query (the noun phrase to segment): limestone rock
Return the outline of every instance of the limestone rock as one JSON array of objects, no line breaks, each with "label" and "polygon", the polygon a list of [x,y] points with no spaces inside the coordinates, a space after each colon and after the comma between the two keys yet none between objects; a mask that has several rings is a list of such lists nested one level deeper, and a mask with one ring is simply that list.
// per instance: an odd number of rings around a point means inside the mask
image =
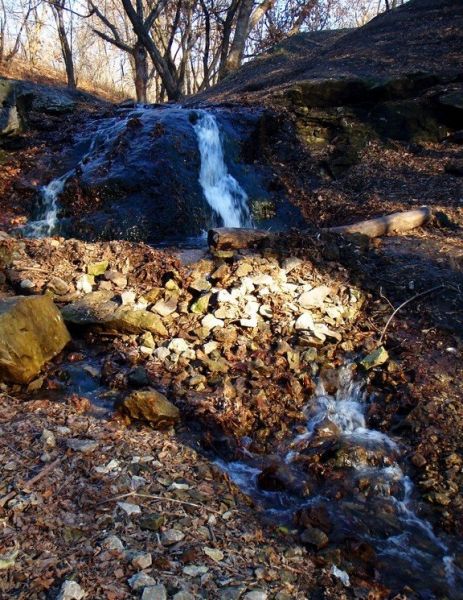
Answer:
[{"label": "limestone rock", "polygon": [[95,282],[94,279],[94,275],[84,274],[79,277],[76,281],[76,289],[83,292],[87,294],[91,293]]},{"label": "limestone rock", "polygon": [[0,379],[21,383],[26,383],[32,380],[46,362],[58,354],[71,339],[60,313],[49,296],[35,296],[27,297],[19,296],[0,301]]},{"label": "limestone rock", "polygon": [[61,587],[60,591],[57,597],[57,600],[82,600],[85,596],[85,592],[77,582],[70,580],[66,580]]},{"label": "limestone rock", "polygon": [[173,294],[167,299],[159,299],[153,307],[152,310],[162,316],[167,316],[171,314],[177,310],[178,300],[178,295]]},{"label": "limestone rock", "polygon": [[135,309],[125,306],[121,306],[114,300],[112,292],[98,291],[89,294],[75,302],[67,305],[61,310],[65,321],[76,325],[87,326],[99,326],[107,330],[112,330],[130,333],[142,333],[146,331],[166,337],[168,333],[159,316],[149,311]]},{"label": "limestone rock", "polygon": [[312,317],[311,314],[307,313],[302,313],[298,318],[295,323],[295,329],[304,331],[305,330],[313,330],[314,328],[314,322]]},{"label": "limestone rock", "polygon": [[127,278],[124,274],[114,270],[109,270],[104,273],[104,276],[107,281],[113,283],[116,287],[121,288],[125,288],[127,285]]},{"label": "limestone rock", "polygon": [[99,276],[104,274],[108,268],[109,264],[107,260],[103,260],[103,261],[88,264],[87,267],[87,274],[95,276]]},{"label": "limestone rock", "polygon": [[300,305],[304,308],[320,307],[331,290],[328,286],[324,285],[316,287],[309,291],[305,292],[299,297],[298,301]]},{"label": "limestone rock", "polygon": [[138,391],[133,392],[123,400],[121,408],[134,419],[145,421],[149,422],[152,426],[158,429],[164,429],[169,427],[179,420],[180,414],[178,408],[173,405],[163,394],[153,389],[148,390]]},{"label": "limestone rock", "polygon": [[224,321],[220,319],[217,319],[214,315],[210,314],[207,314],[202,320],[201,322],[202,326],[208,329],[220,328],[224,327]]}]

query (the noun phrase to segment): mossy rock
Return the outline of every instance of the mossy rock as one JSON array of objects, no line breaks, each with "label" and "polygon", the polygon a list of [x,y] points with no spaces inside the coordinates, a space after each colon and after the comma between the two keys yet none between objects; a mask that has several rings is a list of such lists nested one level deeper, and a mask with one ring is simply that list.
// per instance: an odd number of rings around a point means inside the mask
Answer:
[{"label": "mossy rock", "polygon": [[133,419],[147,422],[156,429],[165,429],[170,427],[176,423],[180,417],[180,413],[177,407],[170,402],[163,394],[153,389],[134,391],[123,400],[120,406],[120,410],[128,415]]},{"label": "mossy rock", "polygon": [[0,301],[0,380],[22,383],[27,383],[35,377],[45,363],[61,351],[71,338],[58,309],[49,296],[34,296],[28,297],[18,296]]},{"label": "mossy rock", "polygon": [[368,102],[369,98],[369,93],[373,86],[373,83],[367,80],[355,78],[347,78],[345,79],[318,79],[303,81],[286,92],[285,97],[290,103],[305,106],[309,108],[314,107],[329,107],[340,106],[348,104],[356,104],[360,102]]},{"label": "mossy rock", "polygon": [[446,128],[441,125],[436,116],[431,106],[425,101],[411,99],[394,102],[385,102],[375,107],[371,114],[371,123],[381,137],[416,143],[430,141],[439,141],[446,136]]}]

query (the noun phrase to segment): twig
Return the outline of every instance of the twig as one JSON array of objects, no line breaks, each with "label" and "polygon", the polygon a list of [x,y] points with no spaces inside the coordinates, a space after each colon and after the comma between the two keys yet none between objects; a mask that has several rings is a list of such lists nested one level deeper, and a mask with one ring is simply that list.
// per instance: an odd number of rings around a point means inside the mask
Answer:
[{"label": "twig", "polygon": [[379,345],[381,345],[387,330],[391,322],[397,313],[405,306],[418,298],[431,293],[438,290],[447,287],[443,284],[439,285],[424,291],[417,294],[405,301],[396,308],[391,315],[388,320],[382,332],[381,336],[379,340]]},{"label": "twig", "polygon": [[21,491],[25,492],[29,492],[31,487],[40,480],[46,475],[54,469],[63,459],[63,457],[59,457],[54,461],[46,466],[35,476],[29,480],[19,487],[19,491],[13,491],[0,498],[0,507],[4,507],[5,503],[13,498]]},{"label": "twig", "polygon": [[176,503],[197,508],[204,509],[208,511],[216,514],[221,515],[220,512],[202,505],[186,501],[183,501],[178,499],[165,497],[139,493],[135,492],[131,492],[124,494],[110,498],[101,502],[97,503],[97,506],[130,497],[137,497],[159,501],[170,502]]}]

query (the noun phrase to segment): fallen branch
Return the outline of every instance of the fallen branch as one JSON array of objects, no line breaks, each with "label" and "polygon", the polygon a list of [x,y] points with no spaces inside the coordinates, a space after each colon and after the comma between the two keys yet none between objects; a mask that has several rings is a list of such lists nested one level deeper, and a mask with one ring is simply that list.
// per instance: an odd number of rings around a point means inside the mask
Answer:
[{"label": "fallen branch", "polygon": [[393,233],[402,233],[418,227],[428,222],[432,215],[431,208],[424,206],[417,209],[394,213],[373,219],[362,221],[349,225],[327,228],[326,231],[343,234],[353,234],[358,233],[373,238]]},{"label": "fallen branch", "polygon": [[137,497],[141,498],[167,502],[171,502],[192,507],[202,509],[220,515],[221,513],[204,505],[194,503],[177,499],[160,496],[145,494],[134,492],[131,492],[117,496],[113,497],[106,500],[97,503],[98,506],[104,504],[120,500],[131,497]]},{"label": "fallen branch", "polygon": [[[427,223],[431,217],[432,213],[429,207],[424,206],[417,209],[394,213],[373,219],[358,222],[354,224],[321,229],[325,232],[344,234],[362,234],[372,238],[394,233],[401,233],[411,230]],[[277,236],[274,232],[256,229],[236,228],[216,228],[210,230],[208,236],[208,244],[216,250],[237,250],[255,247],[263,242]],[[308,233],[302,229],[301,234]]]},{"label": "fallen branch", "polygon": [[404,307],[408,304],[417,299],[423,296],[431,293],[438,290],[447,287],[443,284],[439,285],[424,291],[417,294],[405,301],[396,308],[391,315],[386,323],[379,340],[378,345],[379,347],[382,343],[385,335],[390,324],[397,313]]},{"label": "fallen branch", "polygon": [[45,476],[53,470],[63,459],[63,457],[59,457],[54,461],[50,463],[45,467],[35,476],[20,486],[18,490],[13,491],[0,498],[0,507],[4,507],[7,502],[12,499],[21,491],[26,493],[30,493],[31,487],[39,481]]}]

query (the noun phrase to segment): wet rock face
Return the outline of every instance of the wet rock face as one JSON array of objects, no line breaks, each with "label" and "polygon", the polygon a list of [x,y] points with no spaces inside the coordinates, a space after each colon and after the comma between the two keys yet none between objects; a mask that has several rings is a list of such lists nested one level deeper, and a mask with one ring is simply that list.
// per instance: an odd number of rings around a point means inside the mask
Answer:
[{"label": "wet rock face", "polygon": [[[194,124],[197,112],[176,106],[119,110],[115,116],[94,121],[82,135],[80,155],[87,153],[70,176],[59,199],[60,211],[60,231],[66,235],[91,240],[122,238],[137,241],[142,240],[157,243],[167,240],[171,242],[199,236],[210,227],[221,224],[220,220],[208,204],[199,181],[201,159]],[[302,223],[298,210],[290,206],[279,194],[269,189],[273,173],[262,164],[257,165],[247,149],[261,116],[252,112],[213,110],[221,133],[222,150],[229,174],[236,179],[247,194],[255,222],[260,226],[281,229]]]},{"label": "wet rock face", "polygon": [[69,234],[94,239],[111,239],[118,238],[159,240],[199,234],[203,225],[210,217],[210,211],[204,201],[198,180],[199,168],[199,154],[195,135],[189,119],[189,111],[169,108],[124,111],[116,117],[96,124],[94,149],[70,181],[60,203],[63,207],[62,217],[70,217],[66,230]]},{"label": "wet rock face", "polygon": [[3,300],[0,304],[0,379],[20,383],[27,383],[37,374],[45,363],[61,351],[70,340],[70,336],[65,326],[59,311],[48,296],[24,297],[20,296]]},{"label": "wet rock face", "polygon": [[97,105],[98,100],[80,92],[67,90],[66,88],[59,88],[36,84],[29,82],[0,78],[0,141],[19,136],[23,132],[29,128],[46,129],[52,128],[64,114],[72,113],[77,107],[80,101],[89,101]]}]

